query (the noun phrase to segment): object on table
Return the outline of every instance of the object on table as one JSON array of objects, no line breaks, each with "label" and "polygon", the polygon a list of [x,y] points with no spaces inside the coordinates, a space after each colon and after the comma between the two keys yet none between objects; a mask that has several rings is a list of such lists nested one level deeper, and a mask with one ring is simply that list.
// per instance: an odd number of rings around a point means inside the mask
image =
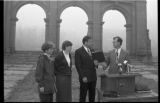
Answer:
[{"label": "object on table", "polygon": [[105,60],[105,59],[104,55],[102,51],[97,51],[93,53],[92,52],[93,59],[98,60],[98,62],[104,62]]}]

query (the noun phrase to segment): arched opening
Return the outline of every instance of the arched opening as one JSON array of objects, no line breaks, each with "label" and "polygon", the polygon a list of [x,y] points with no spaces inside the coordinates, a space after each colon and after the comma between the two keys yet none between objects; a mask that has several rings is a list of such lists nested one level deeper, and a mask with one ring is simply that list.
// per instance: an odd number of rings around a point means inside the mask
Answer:
[{"label": "arched opening", "polygon": [[45,25],[44,18],[46,18],[46,15],[44,10],[39,5],[35,4],[27,4],[23,6],[18,10],[16,17],[18,18],[17,24],[16,22],[16,27],[15,44],[15,50],[18,51],[40,51],[42,43],[44,43],[45,39]]},{"label": "arched opening", "polygon": [[103,41],[102,45],[104,53],[105,52],[107,52],[113,49],[113,43],[112,45],[113,37],[118,36],[119,36],[123,39],[122,48],[126,50],[126,28],[123,26],[127,23],[126,22],[125,18],[122,13],[116,10],[110,10],[106,12],[105,13],[103,16],[103,22],[104,20],[103,29],[102,41]]},{"label": "arched opening", "polygon": [[61,51],[62,42],[65,40],[68,40],[72,42],[73,43],[72,50],[73,51],[74,51],[82,45],[82,39],[86,34],[87,36],[88,28],[88,27],[86,23],[87,23],[88,19],[87,15],[84,10],[78,7],[69,7],[65,9],[62,13],[60,17],[62,20],[60,27],[60,34],[59,47]]}]

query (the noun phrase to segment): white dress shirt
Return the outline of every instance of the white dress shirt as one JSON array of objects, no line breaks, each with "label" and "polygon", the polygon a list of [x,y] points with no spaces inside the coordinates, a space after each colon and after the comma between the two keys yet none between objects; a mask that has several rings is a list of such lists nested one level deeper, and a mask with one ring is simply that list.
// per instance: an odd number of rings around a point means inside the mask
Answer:
[{"label": "white dress shirt", "polygon": [[[118,50],[118,58],[119,60],[119,56],[121,51],[121,46]],[[117,51],[117,49],[115,49],[115,54]]]},{"label": "white dress shirt", "polygon": [[87,53],[91,53],[90,49],[88,48],[84,45],[83,46],[87,52]]},{"label": "white dress shirt", "polygon": [[63,53],[67,62],[69,67],[70,67],[70,59],[69,54],[66,54],[63,50]]}]

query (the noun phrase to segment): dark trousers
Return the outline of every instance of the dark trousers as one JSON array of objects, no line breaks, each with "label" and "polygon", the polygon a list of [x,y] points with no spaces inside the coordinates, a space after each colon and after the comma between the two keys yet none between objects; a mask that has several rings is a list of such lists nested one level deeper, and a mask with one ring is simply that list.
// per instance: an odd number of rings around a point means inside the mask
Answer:
[{"label": "dark trousers", "polygon": [[39,95],[40,99],[40,102],[53,102],[53,94],[44,94],[40,93]]},{"label": "dark trousers", "polygon": [[78,101],[83,102],[87,101],[86,100],[87,91],[89,91],[88,95],[89,94],[88,98],[89,96],[89,102],[94,102],[95,100],[95,95],[96,85],[96,81],[85,83],[81,81],[80,82],[80,100]]}]

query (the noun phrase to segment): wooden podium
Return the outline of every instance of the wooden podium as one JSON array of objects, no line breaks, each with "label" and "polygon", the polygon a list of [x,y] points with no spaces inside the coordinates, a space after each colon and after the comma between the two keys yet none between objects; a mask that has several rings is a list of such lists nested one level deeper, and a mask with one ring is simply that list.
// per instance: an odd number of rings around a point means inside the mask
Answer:
[{"label": "wooden podium", "polygon": [[[141,76],[141,74],[136,73],[132,73],[116,74],[111,74],[105,73],[100,75],[101,80],[101,84],[100,88],[97,88],[98,96],[98,102],[147,102],[149,101],[154,102],[152,101],[157,102],[158,100],[158,94],[154,92],[149,92],[139,93],[135,91],[135,77],[137,76]],[[109,92],[112,91],[117,92],[118,96],[119,97],[111,97],[105,96],[103,95],[107,92]]]},{"label": "wooden podium", "polygon": [[116,74],[110,74],[106,73],[99,76],[101,76],[101,90],[106,92],[109,91],[114,91],[118,93],[120,95],[131,93],[135,92],[135,77],[137,76],[141,76],[141,74],[136,73],[132,73]]}]

